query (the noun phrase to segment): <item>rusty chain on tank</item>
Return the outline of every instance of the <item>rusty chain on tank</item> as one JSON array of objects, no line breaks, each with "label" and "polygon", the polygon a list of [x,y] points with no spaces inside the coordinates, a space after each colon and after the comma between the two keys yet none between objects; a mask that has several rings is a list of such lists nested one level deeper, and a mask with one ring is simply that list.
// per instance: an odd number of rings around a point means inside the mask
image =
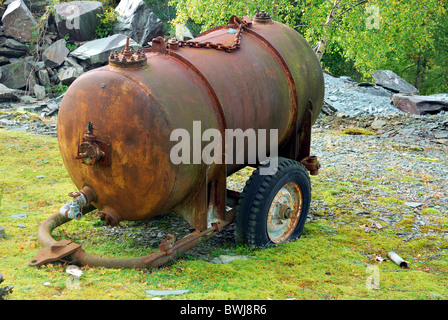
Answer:
[{"label": "rusty chain on tank", "polygon": [[229,24],[235,23],[238,27],[235,36],[233,45],[225,45],[220,43],[204,42],[190,41],[192,40],[186,41],[178,41],[179,47],[207,48],[218,50],[222,50],[228,52],[232,52],[239,48],[241,43],[241,37],[244,27],[248,27],[251,23],[243,20],[234,14],[229,20]]}]

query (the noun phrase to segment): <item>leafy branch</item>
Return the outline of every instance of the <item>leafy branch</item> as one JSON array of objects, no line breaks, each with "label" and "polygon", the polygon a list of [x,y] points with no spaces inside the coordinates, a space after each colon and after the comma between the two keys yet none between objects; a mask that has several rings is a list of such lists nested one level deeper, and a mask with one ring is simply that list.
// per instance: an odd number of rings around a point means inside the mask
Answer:
[{"label": "leafy branch", "polygon": [[[322,25],[327,27],[331,25],[335,21],[351,10],[359,6],[361,6],[370,1],[367,0],[361,0],[355,3],[347,3],[341,4],[342,0],[335,0],[332,8],[327,18],[325,23]],[[326,48],[328,40],[328,36],[324,29],[324,34],[323,38],[319,40],[318,44],[314,48],[317,57],[319,61],[321,60]]]},{"label": "leafy branch", "polygon": [[112,7],[108,7],[103,13],[99,13],[97,14],[98,20],[99,18],[98,24],[95,30],[95,34],[96,38],[103,38],[108,36],[111,35],[113,23],[117,20],[117,12]]}]

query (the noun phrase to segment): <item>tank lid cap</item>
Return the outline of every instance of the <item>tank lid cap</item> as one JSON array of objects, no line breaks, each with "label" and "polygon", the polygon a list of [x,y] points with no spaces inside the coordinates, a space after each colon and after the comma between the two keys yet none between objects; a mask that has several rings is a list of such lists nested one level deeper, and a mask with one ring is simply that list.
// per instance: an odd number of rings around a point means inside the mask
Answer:
[{"label": "tank lid cap", "polygon": [[254,18],[254,21],[258,23],[265,23],[272,22],[272,20],[271,15],[267,12],[263,11],[265,10],[260,11],[257,8],[257,12]]},{"label": "tank lid cap", "polygon": [[119,53],[116,51],[112,52],[109,57],[109,64],[116,67],[127,68],[141,68],[147,64],[147,58],[143,50],[134,50],[130,48],[129,43],[130,38],[127,36],[125,48]]}]

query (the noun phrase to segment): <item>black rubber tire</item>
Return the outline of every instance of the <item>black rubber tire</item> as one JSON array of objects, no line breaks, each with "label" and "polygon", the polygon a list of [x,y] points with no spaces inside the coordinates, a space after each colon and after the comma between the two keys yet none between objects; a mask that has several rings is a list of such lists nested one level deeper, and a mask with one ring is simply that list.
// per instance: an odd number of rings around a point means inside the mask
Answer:
[{"label": "black rubber tire", "polygon": [[283,158],[278,158],[278,169],[276,173],[272,175],[260,175],[260,167],[268,167],[269,163],[264,164],[255,170],[247,182],[241,195],[236,209],[235,222],[235,237],[237,243],[246,243],[253,247],[266,247],[275,243],[269,237],[267,229],[267,222],[269,209],[274,198],[278,191],[286,184],[293,182],[299,186],[302,194],[302,206],[299,220],[294,230],[288,238],[283,242],[287,242],[299,238],[302,233],[309,210],[311,199],[311,184],[308,171],[303,164],[294,160]]}]

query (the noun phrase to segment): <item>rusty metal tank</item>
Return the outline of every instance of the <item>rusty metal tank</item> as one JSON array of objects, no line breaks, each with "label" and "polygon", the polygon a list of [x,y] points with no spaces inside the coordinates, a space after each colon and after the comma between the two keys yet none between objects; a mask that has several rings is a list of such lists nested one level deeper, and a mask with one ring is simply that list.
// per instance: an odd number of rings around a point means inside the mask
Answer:
[{"label": "rusty metal tank", "polygon": [[[233,17],[228,25],[212,28],[191,41],[164,43],[162,38],[154,39],[152,49],[133,52],[128,48],[120,54],[111,54],[109,65],[85,73],[70,85],[61,103],[58,118],[58,138],[60,150],[66,169],[77,188],[86,193],[94,207],[98,208],[109,223],[115,224],[122,220],[143,220],[177,210],[195,229],[204,230],[208,225],[203,211],[199,215],[197,206],[188,204],[200,201],[196,196],[207,176],[211,182],[219,170],[216,165],[192,164],[175,165],[170,160],[170,151],[174,144],[169,137],[175,128],[184,128],[193,134],[193,121],[200,121],[203,130],[214,127],[222,132],[228,128],[278,129],[279,155],[301,160],[303,152],[299,137],[307,117],[314,122],[318,115],[323,101],[324,82],[320,65],[307,41],[293,29],[264,16],[252,20]],[[226,176],[240,169],[245,164],[228,164],[225,169]]]}]

